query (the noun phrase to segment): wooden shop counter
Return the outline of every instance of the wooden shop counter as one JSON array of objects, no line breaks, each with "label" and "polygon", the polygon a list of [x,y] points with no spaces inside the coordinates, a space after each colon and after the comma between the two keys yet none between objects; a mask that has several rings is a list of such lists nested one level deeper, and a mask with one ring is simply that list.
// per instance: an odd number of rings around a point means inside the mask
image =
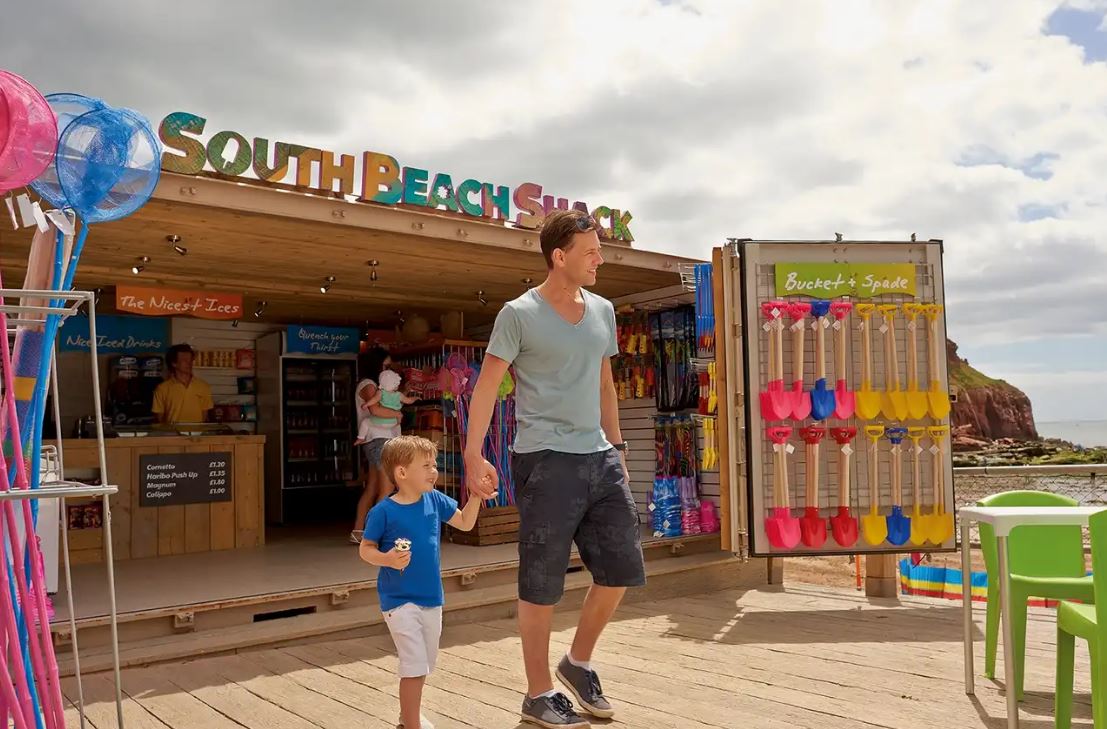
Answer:
[{"label": "wooden shop counter", "polygon": [[[123,560],[261,546],[264,542],[264,436],[253,435],[161,436],[106,438],[107,480],[120,488],[111,498],[114,559]],[[65,518],[73,563],[99,562],[103,560],[103,538],[100,498],[67,500]],[[67,480],[99,479],[99,458],[95,439],[63,439],[63,457]]]}]

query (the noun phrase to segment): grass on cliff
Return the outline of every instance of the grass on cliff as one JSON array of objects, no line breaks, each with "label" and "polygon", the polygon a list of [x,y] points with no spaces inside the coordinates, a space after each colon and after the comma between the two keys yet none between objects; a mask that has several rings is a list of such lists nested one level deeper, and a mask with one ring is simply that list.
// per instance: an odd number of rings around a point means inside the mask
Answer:
[{"label": "grass on cliff", "polygon": [[1003,380],[989,377],[966,363],[959,362],[952,365],[950,372],[950,379],[952,384],[962,390],[978,387],[997,386],[1012,387]]}]

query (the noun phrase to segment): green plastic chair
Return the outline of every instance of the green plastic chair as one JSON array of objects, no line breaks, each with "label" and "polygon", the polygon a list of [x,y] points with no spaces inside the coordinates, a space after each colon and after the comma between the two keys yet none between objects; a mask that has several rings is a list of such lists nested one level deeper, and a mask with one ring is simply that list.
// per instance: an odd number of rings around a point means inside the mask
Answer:
[{"label": "green plastic chair", "polygon": [[[1055,698],[1055,728],[1067,729],[1071,726],[1073,695],[1075,638],[1080,637],[1088,642],[1091,659],[1091,675],[1093,726],[1097,729],[1107,729],[1107,698],[1104,694],[1104,682],[1107,677],[1107,631],[1097,629],[1100,624],[1107,625],[1107,599],[1092,604],[1081,604],[1064,601],[1058,606],[1057,651]],[[1107,509],[1092,515],[1089,520],[1091,539],[1093,581],[1097,593],[1107,596],[1107,553]]]},{"label": "green plastic chair", "polygon": [[[1082,529],[1077,526],[1033,526],[1015,528],[1008,539],[1012,629],[1017,698],[1021,700],[1023,696],[1027,602],[1031,597],[1076,600],[1091,603],[1095,597],[1092,578],[1086,574]],[[992,527],[986,524],[980,524],[980,540],[988,577],[987,588],[985,659],[985,676],[994,679],[1001,611],[999,589],[997,542]],[[996,494],[977,501],[978,506],[1078,506],[1074,499],[1054,493],[1023,490]]]}]

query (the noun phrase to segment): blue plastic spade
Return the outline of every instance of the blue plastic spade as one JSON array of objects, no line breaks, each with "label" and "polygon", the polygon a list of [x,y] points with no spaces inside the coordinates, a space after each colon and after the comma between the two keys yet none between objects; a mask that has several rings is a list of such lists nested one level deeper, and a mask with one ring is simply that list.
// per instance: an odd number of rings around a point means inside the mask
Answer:
[{"label": "blue plastic spade", "polygon": [[835,390],[827,388],[825,365],[824,331],[825,317],[829,314],[831,302],[826,300],[812,300],[811,305],[811,314],[815,317],[816,327],[816,365],[817,369],[814,389],[810,392],[811,406],[811,417],[817,421],[825,420],[833,414],[836,408]]},{"label": "blue plastic spade", "polygon": [[896,546],[902,545],[910,539],[911,519],[903,514],[902,507],[902,460],[901,445],[907,433],[907,429],[902,427],[886,428],[885,434],[892,444],[893,463],[892,468],[892,480],[893,504],[891,513],[886,517],[888,534],[887,541]]}]

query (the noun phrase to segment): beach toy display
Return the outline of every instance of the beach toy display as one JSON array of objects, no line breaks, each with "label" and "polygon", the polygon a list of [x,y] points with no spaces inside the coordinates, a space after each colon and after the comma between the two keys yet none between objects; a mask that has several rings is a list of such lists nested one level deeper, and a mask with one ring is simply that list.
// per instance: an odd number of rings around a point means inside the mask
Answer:
[{"label": "beach toy display", "polygon": [[[150,198],[159,177],[161,148],[147,121],[140,114],[75,94],[42,95],[23,79],[0,69],[0,192],[28,186],[41,198],[34,203],[39,231],[32,240],[26,279],[34,288],[70,292],[91,224],[118,220],[136,211]],[[0,651],[0,708],[6,725],[51,729],[65,726],[58,669],[48,622],[53,610],[47,599],[42,555],[36,537],[37,499],[2,502],[0,522],[7,560],[0,574],[0,637],[8,651]],[[5,336],[0,343],[0,359],[4,391],[0,430],[7,459],[0,459],[0,489],[39,489],[42,429],[51,357],[61,317],[51,313],[45,317],[24,316],[16,330],[14,352]],[[49,302],[25,300],[21,303],[62,307],[59,298]],[[39,214],[42,205],[53,207],[60,213]],[[0,326],[9,329],[8,315],[0,312]]]},{"label": "beach toy display", "polygon": [[[737,368],[727,363],[720,390],[725,384],[737,398],[736,409],[719,410],[718,426],[729,442],[722,446],[746,477],[750,551],[756,556],[896,553],[908,543],[932,551],[953,549],[954,498],[949,440],[951,399],[940,353],[945,339],[941,240],[845,241],[838,235],[835,240],[803,241],[732,238],[722,256],[736,259],[737,290],[724,289],[728,302],[734,300],[736,320],[725,322],[726,341],[736,341]],[[803,500],[793,509],[791,480],[803,479]],[[927,363],[922,365],[918,330],[927,323]],[[932,459],[921,457],[927,435]],[[907,447],[913,448],[909,463],[903,458]],[[864,447],[864,458],[852,457]],[[806,344],[808,329],[814,342]],[[782,337],[786,325],[791,338]]]}]

